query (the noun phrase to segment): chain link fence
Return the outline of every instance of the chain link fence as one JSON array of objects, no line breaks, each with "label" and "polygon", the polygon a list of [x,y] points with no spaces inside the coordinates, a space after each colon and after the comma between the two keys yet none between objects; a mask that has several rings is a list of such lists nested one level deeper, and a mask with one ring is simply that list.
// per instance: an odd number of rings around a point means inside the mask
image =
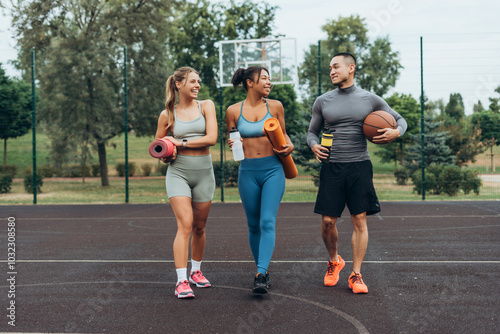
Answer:
[{"label": "chain link fence", "polygon": [[[424,113],[433,117],[433,121],[446,123],[446,115],[451,109],[450,105],[458,101],[463,110],[463,119],[458,122],[459,127],[448,127],[448,135],[454,135],[453,131],[461,131],[461,150],[477,149],[473,159],[463,162],[457,170],[447,170],[441,181],[441,191],[432,188],[444,170],[444,166],[425,167],[427,188],[422,186],[422,178],[406,176],[405,182],[398,178],[397,172],[401,167],[401,161],[386,162],[378,153],[380,146],[369,143],[369,150],[374,167],[374,181],[380,200],[500,200],[500,148],[497,144],[500,131],[499,110],[500,102],[500,34],[491,33],[487,34],[457,34],[422,36],[390,36],[392,50],[399,52],[403,68],[396,85],[383,97],[389,100],[394,93],[409,95],[419,103],[423,83],[425,109]],[[154,137],[138,137],[131,131],[126,142],[124,134],[114,137],[106,143],[106,151],[110,186],[102,187],[96,151],[92,151],[84,160],[78,151],[69,152],[65,164],[59,169],[54,167],[52,150],[58,145],[50,140],[48,131],[40,125],[36,130],[36,138],[34,143],[32,132],[18,138],[6,140],[0,149],[1,156],[6,158],[0,172],[0,205],[19,204],[32,204],[34,195],[38,204],[95,203],[158,203],[167,202],[164,177],[167,166],[150,157],[148,153],[148,147]],[[235,202],[240,200],[237,188],[237,163],[232,162],[232,155],[226,143],[225,137],[211,149],[218,185],[213,201]],[[283,201],[315,201],[317,189],[315,179],[319,169],[318,164],[311,170],[298,164],[299,176],[288,181]],[[474,186],[468,190],[459,187],[456,191],[447,192],[444,188],[456,187],[457,178],[466,178],[476,174],[480,184],[476,193]],[[33,168],[33,153],[37,162],[36,173],[40,181],[37,193],[33,194]],[[217,106],[218,119],[224,114],[217,96],[214,100]],[[408,151],[413,143],[408,140],[404,145],[404,150]],[[424,139],[431,140],[430,134],[424,132]],[[496,115],[489,118],[480,117],[481,114]],[[221,128],[226,120],[219,119]],[[432,161],[432,155],[423,159]],[[485,137],[485,132],[489,133],[491,138]],[[128,168],[129,177],[124,174]],[[420,128],[416,133],[420,136]],[[414,141],[420,142],[420,137]]]}]

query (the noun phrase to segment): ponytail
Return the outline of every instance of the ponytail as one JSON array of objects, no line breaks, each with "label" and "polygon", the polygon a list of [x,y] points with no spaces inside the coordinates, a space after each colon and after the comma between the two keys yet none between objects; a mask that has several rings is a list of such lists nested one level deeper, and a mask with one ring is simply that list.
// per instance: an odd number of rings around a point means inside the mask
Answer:
[{"label": "ponytail", "polygon": [[235,90],[240,83],[246,91],[248,91],[247,80],[255,81],[257,83],[259,82],[260,76],[263,70],[269,73],[269,72],[265,67],[257,66],[252,66],[246,69],[241,68],[237,69],[232,78],[231,82]]},{"label": "ponytail", "polygon": [[176,92],[177,88],[174,81],[174,76],[172,75],[167,79],[166,86],[166,103],[165,107],[168,112],[173,112],[174,107],[176,100]]},{"label": "ponytail", "polygon": [[166,100],[165,109],[168,117],[167,122],[167,130],[171,127],[174,122],[175,117],[174,114],[174,108],[176,100],[176,92],[177,88],[174,81],[174,76],[172,75],[167,79],[166,86]]},{"label": "ponytail", "polygon": [[[232,78],[231,82],[234,88],[236,89],[238,85],[245,81],[243,79],[243,78],[245,74],[245,69],[241,68],[237,69]],[[246,91],[246,82],[243,84],[245,89]]]}]

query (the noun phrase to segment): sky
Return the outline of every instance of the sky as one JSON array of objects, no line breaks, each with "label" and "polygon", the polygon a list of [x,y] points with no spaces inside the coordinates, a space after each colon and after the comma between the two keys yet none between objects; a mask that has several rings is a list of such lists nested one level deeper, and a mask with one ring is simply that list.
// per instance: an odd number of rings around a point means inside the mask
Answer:
[{"label": "sky", "polygon": [[[409,94],[419,100],[421,90],[420,67],[420,36],[423,42],[424,94],[431,100],[443,99],[446,104],[451,93],[460,93],[463,97],[467,115],[472,113],[472,107],[479,99],[486,108],[489,104],[488,97],[496,97],[495,88],[500,86],[500,26],[498,18],[500,11],[500,0],[422,0],[418,1],[400,0],[352,0],[348,1],[328,0],[267,0],[271,5],[278,6],[275,20],[276,32],[296,39],[298,60],[300,65],[304,54],[311,44],[317,44],[318,40],[326,38],[326,33],[321,29],[323,25],[342,16],[358,15],[365,19],[371,41],[380,37],[389,37],[393,50],[400,52],[400,62],[404,67],[395,87],[389,94],[395,92]],[[17,72],[8,62],[16,58],[15,42],[9,29],[10,23],[7,17],[2,16],[0,23],[0,61],[9,76],[18,76]]]}]

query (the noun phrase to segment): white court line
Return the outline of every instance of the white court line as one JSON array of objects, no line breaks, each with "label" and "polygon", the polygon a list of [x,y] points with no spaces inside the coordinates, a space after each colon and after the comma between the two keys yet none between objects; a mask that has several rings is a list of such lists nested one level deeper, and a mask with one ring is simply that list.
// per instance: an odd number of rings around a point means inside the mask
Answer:
[{"label": "white court line", "polygon": [[[369,332],[359,320],[352,316],[331,306],[303,298],[275,292],[268,292],[268,294],[290,299],[322,308],[342,318],[350,323],[355,327],[359,334],[369,334]],[[50,286],[67,285],[90,284],[104,284],[108,285],[113,284],[121,284],[125,285],[132,284],[152,284],[165,285],[170,283],[162,282],[127,281],[95,281],[91,282],[68,282],[46,283],[27,284],[17,285],[23,287]],[[238,290],[248,292],[248,288],[234,287],[230,286],[212,285],[212,287],[227,289]],[[40,333],[24,333],[27,334],[42,334]],[[280,304],[275,299],[274,303]],[[4,288],[2,285],[0,288]]]},{"label": "white court line", "polygon": [[[427,260],[368,260],[362,262],[365,264],[421,264],[500,264],[500,261],[494,260],[463,261],[447,260],[432,261]],[[151,260],[147,259],[143,260],[106,260],[98,259],[94,260],[90,259],[74,260],[69,259],[61,260],[38,260],[16,260],[16,263],[173,263],[175,260]],[[253,263],[256,261],[250,260],[203,260],[204,263]],[[271,263],[325,263],[325,260],[304,260],[300,261],[294,260],[295,261],[281,260],[272,260]],[[0,260],[0,263],[4,263],[9,262],[6,260]],[[346,260],[347,263],[352,263],[352,261]]]}]

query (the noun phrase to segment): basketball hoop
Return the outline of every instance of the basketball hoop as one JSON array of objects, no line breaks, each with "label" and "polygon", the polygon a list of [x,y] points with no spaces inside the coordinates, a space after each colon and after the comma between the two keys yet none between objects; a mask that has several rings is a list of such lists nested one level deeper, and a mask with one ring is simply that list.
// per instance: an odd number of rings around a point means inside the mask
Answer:
[{"label": "basketball hoop", "polygon": [[233,40],[227,41],[219,41],[219,77],[220,87],[232,86],[231,80],[235,72],[238,68],[247,68],[251,66],[260,66],[265,67],[269,71],[273,84],[298,84],[298,79],[296,41],[294,38],[274,38],[270,39]]}]

